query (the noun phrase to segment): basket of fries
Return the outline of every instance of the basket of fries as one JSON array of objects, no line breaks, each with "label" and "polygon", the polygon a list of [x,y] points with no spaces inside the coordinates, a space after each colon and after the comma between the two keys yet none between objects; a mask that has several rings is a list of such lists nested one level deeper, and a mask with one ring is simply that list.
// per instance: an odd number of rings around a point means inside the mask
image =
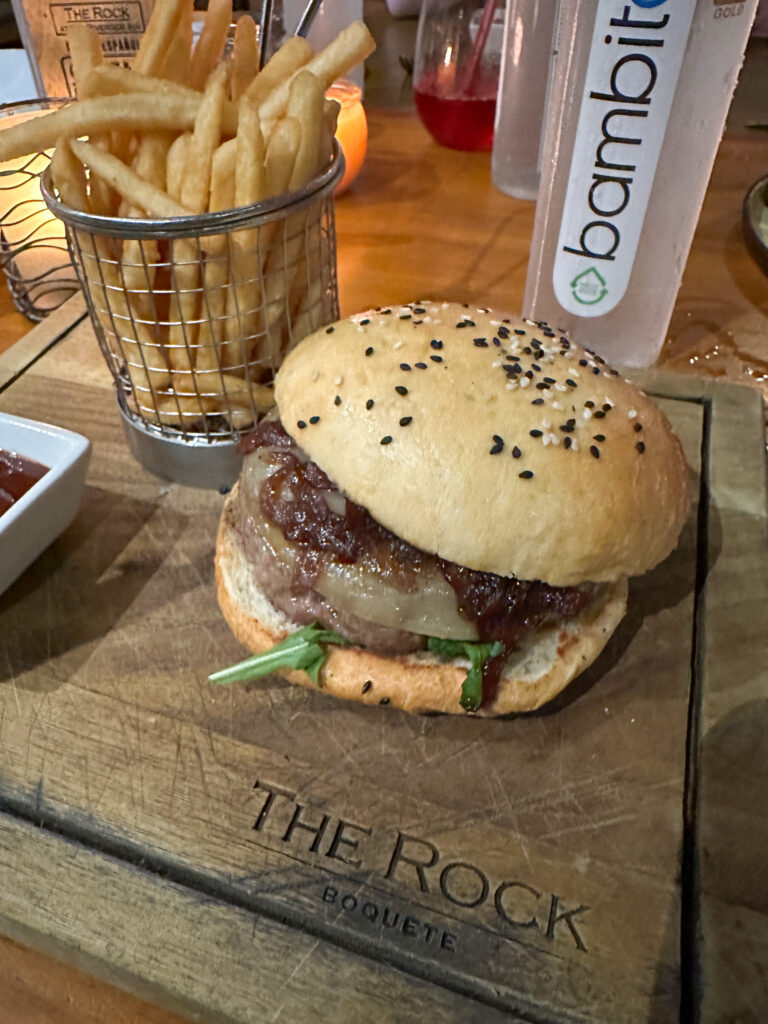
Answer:
[{"label": "basket of fries", "polygon": [[0,158],[20,147],[56,148],[41,187],[48,206],[65,224],[69,246],[86,298],[97,338],[116,385],[118,403],[132,450],[146,467],[172,479],[203,486],[226,485],[238,476],[238,438],[272,406],[272,381],[286,352],[306,334],[339,317],[333,192],[343,173],[344,158],[334,138],[339,104],[325,95],[332,83],[373,50],[373,40],[363,22],[355,22],[317,54],[302,37],[290,37],[262,68],[253,44],[258,31],[248,16],[239,18],[230,55],[224,49],[231,18],[231,0],[211,0],[198,41],[191,46],[191,0],[158,0],[132,69],[104,64],[90,28],[76,23],[68,34],[78,98],[58,111],[32,120],[24,138],[6,132],[0,142]]}]

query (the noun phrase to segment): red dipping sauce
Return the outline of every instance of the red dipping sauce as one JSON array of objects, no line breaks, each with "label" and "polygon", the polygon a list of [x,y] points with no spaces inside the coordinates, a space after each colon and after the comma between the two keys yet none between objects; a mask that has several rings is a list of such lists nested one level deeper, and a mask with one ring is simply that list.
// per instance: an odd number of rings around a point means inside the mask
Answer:
[{"label": "red dipping sauce", "polygon": [[47,472],[49,467],[15,453],[0,449],[0,515],[7,511],[17,501]]}]

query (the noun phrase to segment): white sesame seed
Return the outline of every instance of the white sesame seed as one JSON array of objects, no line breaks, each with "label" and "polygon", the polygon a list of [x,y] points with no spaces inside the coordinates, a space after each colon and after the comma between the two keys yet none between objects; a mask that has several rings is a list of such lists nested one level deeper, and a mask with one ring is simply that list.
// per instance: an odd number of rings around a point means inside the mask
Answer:
[{"label": "white sesame seed", "polygon": [[312,375],[312,382],[316,382],[318,380],[319,376],[319,371],[315,370]]},{"label": "white sesame seed", "polygon": [[393,349],[398,349],[403,346],[402,345],[403,343],[401,339],[397,339],[393,344]]},{"label": "white sesame seed", "polygon": [[545,433],[542,437],[541,440],[543,444],[545,447],[549,445],[551,440],[551,436],[550,435]]},{"label": "white sesame seed", "polygon": [[556,383],[554,387],[559,392],[565,392],[567,389],[566,385],[560,384],[561,383]]},{"label": "white sesame seed", "polygon": [[574,437],[572,441],[571,448],[574,452],[578,452],[579,450],[579,444],[575,437]]},{"label": "white sesame seed", "polygon": [[334,381],[335,385],[338,386],[342,385],[344,380],[342,376],[337,376]]},{"label": "white sesame seed", "polygon": [[511,391],[516,389],[518,386],[518,382],[514,380],[508,380],[506,385],[506,389]]},{"label": "white sesame seed", "polygon": [[530,384],[530,379],[526,377],[522,377],[519,382],[521,388],[527,388]]},{"label": "white sesame seed", "polygon": [[549,420],[545,419],[543,420],[542,421],[542,427],[548,431],[551,427],[551,423]]},{"label": "white sesame seed", "polygon": [[553,432],[550,436],[551,443],[555,446],[559,445],[560,441],[560,439],[558,435],[554,433]]},{"label": "white sesame seed", "polygon": [[638,414],[636,410],[633,408],[629,410],[627,415],[630,420],[636,418]]},{"label": "white sesame seed", "polygon": [[584,409],[582,415],[584,419],[588,421],[592,418],[592,413],[590,409]]},{"label": "white sesame seed", "polygon": [[552,403],[552,408],[559,411],[562,411],[563,407],[561,403],[555,400]]}]

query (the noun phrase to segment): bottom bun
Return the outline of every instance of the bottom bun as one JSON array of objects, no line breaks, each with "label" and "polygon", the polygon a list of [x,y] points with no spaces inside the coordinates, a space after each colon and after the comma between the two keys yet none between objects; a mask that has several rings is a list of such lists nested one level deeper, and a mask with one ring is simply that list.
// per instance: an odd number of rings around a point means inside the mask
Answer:
[{"label": "bottom bun", "polygon": [[[626,613],[628,583],[623,579],[611,585],[578,616],[564,624],[550,626],[529,634],[508,659],[494,701],[481,707],[475,715],[489,717],[534,710],[552,699],[596,659]],[[388,704],[412,713],[438,712],[467,715],[460,703],[461,690],[470,662],[460,658],[444,661],[428,651],[391,657],[359,647],[328,646],[328,656],[320,673],[320,690],[326,694],[370,704]],[[265,651],[300,627],[274,607],[261,589],[244,554],[234,524],[233,502],[227,501],[221,518],[216,547],[216,586],[220,608],[235,637],[254,654]],[[285,669],[277,673],[291,682],[318,689],[304,671]]]}]

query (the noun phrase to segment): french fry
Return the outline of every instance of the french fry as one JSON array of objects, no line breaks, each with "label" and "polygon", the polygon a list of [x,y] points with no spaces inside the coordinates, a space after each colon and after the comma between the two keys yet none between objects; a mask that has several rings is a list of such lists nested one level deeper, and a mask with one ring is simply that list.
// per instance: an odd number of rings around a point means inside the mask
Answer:
[{"label": "french fry", "polygon": [[168,94],[160,95],[129,94],[97,97],[73,103],[46,114],[12,125],[0,134],[0,162],[52,148],[59,137],[77,138],[86,135],[91,136],[107,131],[165,130],[185,131],[193,127],[202,98]]},{"label": "french fry", "polygon": [[195,212],[200,213],[205,211],[209,194],[212,155],[221,141],[221,130],[222,110],[226,93],[228,70],[227,64],[220,64],[209,76],[204,95],[199,108],[189,146],[187,171],[182,184],[181,200],[183,205]]},{"label": "french fry", "polygon": [[[203,372],[218,372],[221,360],[219,353],[224,336],[224,319],[230,270],[227,244],[228,235],[209,236],[205,239],[206,257],[203,269],[205,318],[200,330],[200,346],[197,353],[196,370]],[[233,208],[235,204],[235,175],[237,148],[237,139],[231,139],[221,144],[213,155],[209,207],[210,212]]]},{"label": "french fry", "polygon": [[219,62],[232,18],[232,0],[209,0],[203,28],[191,58],[188,84],[197,89],[203,89],[210,75]]},{"label": "french fry", "polygon": [[187,165],[191,133],[187,132],[176,137],[168,151],[166,163],[166,186],[168,194],[175,200],[181,201],[182,188]]},{"label": "french fry", "polygon": [[230,87],[232,101],[238,101],[250,85],[258,71],[259,51],[255,21],[250,15],[245,14],[240,16],[236,23],[233,50],[232,71]]},{"label": "french fry", "polygon": [[296,190],[303,186],[316,172],[319,164],[321,135],[323,124],[324,90],[318,78],[312,72],[303,69],[291,81],[287,111],[287,116],[296,120],[300,127],[301,135],[289,182],[289,190]]},{"label": "french fry", "polygon": [[[354,21],[345,29],[327,46],[307,62],[304,67],[318,77],[325,91],[332,83],[368,56],[375,48],[375,42],[363,21]],[[292,77],[299,72],[294,72],[291,77],[280,82],[260,104],[259,113],[263,120],[282,116],[287,108]]]},{"label": "french fry", "polygon": [[249,100],[259,107],[277,87],[281,83],[287,80],[313,57],[314,51],[311,46],[302,36],[292,36],[287,39],[258,73],[246,91]]},{"label": "french fry", "polygon": [[51,177],[62,201],[65,205],[77,210],[88,211],[88,202],[85,173],[83,165],[73,154],[66,138],[62,138],[57,141],[50,165]]},{"label": "french fry", "polygon": [[[191,108],[197,111],[202,100],[201,94],[181,82],[141,75],[130,69],[108,64],[102,64],[91,71],[86,81],[86,89],[91,97],[115,96],[125,94],[173,95],[185,99]],[[233,101],[225,100],[222,109],[222,130],[228,134],[234,135],[237,129],[238,107]]]},{"label": "french fry", "polygon": [[168,194],[137,175],[132,169],[110,154],[100,151],[94,146],[81,140],[71,140],[70,145],[74,153],[92,172],[112,186],[125,199],[133,206],[140,208],[148,217],[162,219],[183,216],[188,216],[193,212],[171,198]]},{"label": "french fry", "polygon": [[95,31],[85,22],[72,22],[67,25],[66,33],[68,46],[72,63],[72,73],[75,85],[75,92],[78,99],[86,98],[89,94],[86,89],[86,83],[91,70],[101,64],[102,60],[101,48],[99,38]]},{"label": "french fry", "polygon": [[169,45],[161,68],[158,73],[166,82],[184,84],[188,79],[193,43],[193,26],[194,8],[188,5],[182,9],[177,28]]},{"label": "french fry", "polygon": [[133,62],[133,69],[141,74],[150,75],[157,74],[162,67],[166,54],[181,21],[183,12],[191,7],[191,0],[160,0],[155,6],[139,45],[139,49]]}]

